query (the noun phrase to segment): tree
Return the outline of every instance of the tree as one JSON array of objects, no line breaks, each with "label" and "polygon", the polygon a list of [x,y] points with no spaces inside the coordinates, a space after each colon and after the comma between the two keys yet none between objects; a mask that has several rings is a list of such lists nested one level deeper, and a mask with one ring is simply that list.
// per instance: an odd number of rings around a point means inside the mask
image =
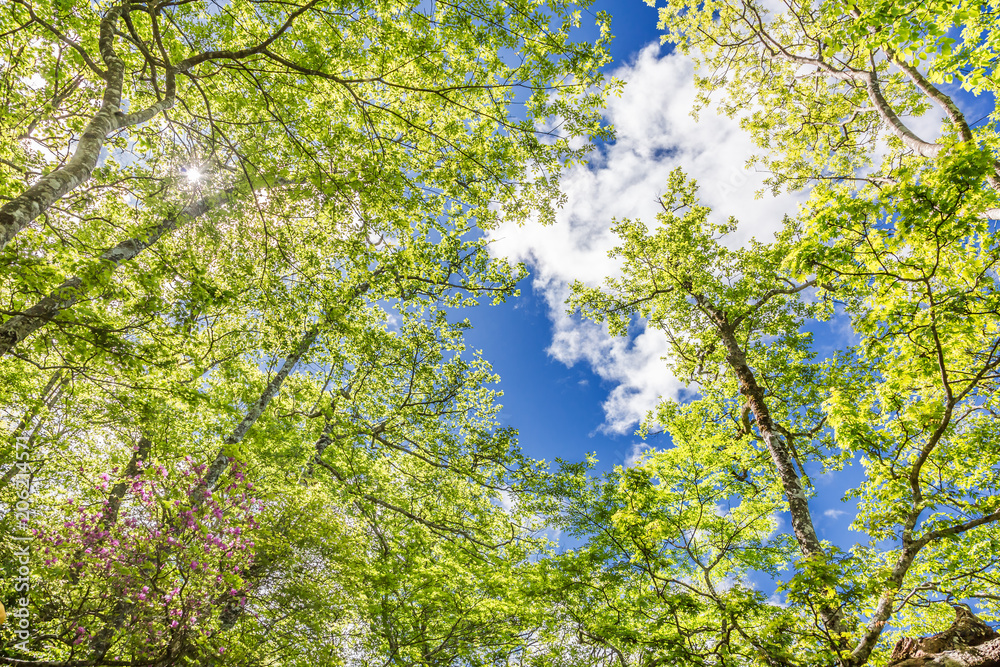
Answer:
[{"label": "tree", "polygon": [[[277,6],[252,0],[221,6],[182,2],[107,3],[93,7],[64,7],[61,2],[17,1],[4,13],[6,96],[4,165],[8,180],[19,173],[39,177],[0,208],[1,248],[53,205],[96,175],[94,187],[109,187],[122,173],[108,168],[109,183],[94,173],[106,148],[119,165],[129,152],[144,165],[157,158],[153,171],[160,179],[177,176],[179,155],[188,169],[207,174],[223,169],[236,170],[257,182],[292,177],[356,203],[362,216],[376,214],[365,205],[390,193],[400,206],[408,188],[432,189],[475,206],[485,223],[494,218],[484,206],[492,197],[523,214],[533,188],[524,181],[523,164],[534,161],[542,193],[551,194],[547,179],[567,150],[566,136],[555,138],[561,149],[543,150],[533,122],[556,112],[567,119],[569,133],[594,131],[593,105],[600,97],[586,92],[605,56],[600,46],[571,43],[566,35],[575,18],[552,7],[550,15],[530,6],[442,5],[430,13],[404,3],[335,5],[319,0]],[[524,118],[511,118],[506,108],[523,89],[527,108]],[[515,183],[522,185],[520,198],[503,197]],[[502,49],[515,49],[518,62],[505,62]]]},{"label": "tree", "polygon": [[[460,306],[513,295],[521,270],[491,259],[478,232],[498,218],[550,214],[559,164],[580,154],[568,144],[573,135],[605,135],[596,115],[603,46],[570,41],[578,17],[564,3],[433,3],[109,2],[93,5],[19,0],[0,13],[0,58],[3,62],[0,236],[0,410],[7,432],[2,451],[0,530],[6,536],[33,535],[29,638],[2,633],[5,664],[288,664],[489,662],[520,649],[530,629],[501,592],[537,546],[524,532],[525,515],[500,509],[500,491],[516,493],[535,468],[494,420],[496,395],[489,365],[463,348]],[[14,544],[5,539],[0,556],[5,606],[16,607]],[[553,113],[566,119],[560,134],[538,130]],[[464,598],[445,594],[461,581]]]},{"label": "tree", "polygon": [[[986,619],[996,619],[997,542],[990,526],[1000,520],[1000,486],[996,420],[1000,340],[996,326],[998,241],[992,224],[982,213],[996,204],[990,157],[977,148],[959,145],[939,155],[932,169],[916,164],[867,197],[814,196],[798,220],[789,219],[774,241],[732,250],[722,243],[737,221],[715,222],[697,201],[695,184],[675,170],[654,229],[632,219],[615,222],[623,275],[598,288],[575,285],[571,305],[623,335],[635,315],[668,335],[673,373],[697,382],[699,397],[685,405],[666,401],[649,420],[669,432],[672,445],[584,494],[561,519],[578,534],[597,535],[584,551],[628,593],[608,597],[603,606],[627,605],[626,622],[616,633],[596,633],[601,641],[618,648],[621,632],[641,637],[651,626],[664,635],[643,660],[642,642],[625,644],[640,665],[669,659],[701,663],[883,665],[901,632],[938,629],[951,614],[945,602],[972,600]],[[846,550],[818,539],[808,499],[820,492],[811,479],[827,474],[857,474],[859,482],[847,495],[859,500],[853,527],[868,537]],[[821,359],[812,344],[815,326],[835,315],[848,318],[858,340]],[[767,599],[746,582],[752,571],[774,576],[785,602]],[[602,612],[588,612],[581,625],[592,628]],[[777,531],[777,517],[788,517],[791,532]]]},{"label": "tree", "polygon": [[[795,189],[820,181],[854,185],[892,180],[903,156],[932,160],[957,142],[976,146],[995,162],[986,179],[992,189],[1000,188],[995,109],[981,118],[966,118],[958,97],[959,89],[979,95],[995,93],[996,15],[976,3],[916,2],[892,3],[812,3],[787,0],[772,5],[751,0],[722,0],[705,3],[670,0],[659,11],[663,38],[694,58],[698,66],[697,82],[703,105],[715,94],[722,111],[739,118],[760,146],[769,150],[755,162],[771,172],[770,185]],[[934,106],[946,117],[942,137],[927,136],[913,121]]]},{"label": "tree", "polygon": [[[357,583],[372,568],[367,559],[398,559],[415,531],[426,549],[450,540],[468,544],[451,550],[450,568],[466,568],[500,559],[499,546],[520,537],[518,518],[499,511],[490,498],[513,483],[507,468],[521,468],[511,437],[490,424],[493,400],[486,364],[461,359],[461,326],[451,325],[433,305],[442,291],[400,296],[399,322],[389,330],[384,308],[400,285],[398,276],[381,273],[366,288],[371,301],[359,300],[359,289],[329,296],[342,305],[344,322],[304,334],[291,353],[263,364],[245,354],[228,358],[232,349],[211,336],[226,332],[224,313],[214,313],[213,330],[204,332],[222,358],[209,357],[216,368],[208,375],[192,363],[147,371],[142,392],[115,384],[122,376],[87,381],[72,373],[64,391],[25,423],[39,435],[31,445],[30,480],[15,475],[4,492],[12,505],[20,486],[31,484],[36,536],[32,606],[35,656],[66,660],[131,658],[171,662],[222,649],[235,659],[246,653],[268,657],[277,649],[267,637],[279,639],[285,650],[306,640],[303,622],[321,653],[344,643],[336,628],[372,623]],[[16,514],[5,515],[7,534],[18,534]],[[428,292],[425,282],[408,281],[412,290]],[[516,544],[501,552],[517,563]],[[403,570],[416,578],[418,570],[408,561]],[[336,563],[336,575],[316,575]],[[185,392],[192,375],[201,385]]]}]

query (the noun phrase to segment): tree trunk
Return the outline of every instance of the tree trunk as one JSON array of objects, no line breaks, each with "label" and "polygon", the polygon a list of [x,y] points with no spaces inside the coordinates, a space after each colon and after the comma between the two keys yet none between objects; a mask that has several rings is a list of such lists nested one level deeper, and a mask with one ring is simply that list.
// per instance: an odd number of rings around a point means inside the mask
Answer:
[{"label": "tree trunk", "polygon": [[114,28],[121,14],[123,8],[119,6],[109,10],[101,23],[99,45],[100,52],[107,69],[103,74],[106,83],[101,107],[87,124],[68,163],[45,175],[21,195],[0,206],[0,248],[4,247],[22,229],[67,193],[88,179],[96,166],[107,138],[112,132],[120,127],[121,114],[120,107],[124,77],[124,63],[116,54],[113,47]]},{"label": "tree trunk", "polygon": [[980,619],[965,605],[954,605],[956,619],[947,630],[927,637],[915,638],[904,637],[897,642],[889,663],[890,667],[1000,667],[1000,635]]}]

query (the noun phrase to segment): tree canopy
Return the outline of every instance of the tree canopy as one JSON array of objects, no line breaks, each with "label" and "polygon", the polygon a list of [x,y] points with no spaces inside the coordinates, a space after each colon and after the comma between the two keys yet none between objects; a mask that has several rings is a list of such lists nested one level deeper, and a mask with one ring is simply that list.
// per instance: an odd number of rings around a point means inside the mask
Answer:
[{"label": "tree canopy", "polygon": [[[541,543],[523,529],[529,517],[501,509],[501,493],[516,493],[537,467],[521,455],[511,432],[497,426],[495,378],[487,363],[464,347],[462,306],[511,297],[522,269],[490,258],[481,232],[498,220],[551,216],[560,166],[583,153],[576,139],[608,136],[600,122],[604,43],[576,42],[577,6],[529,2],[122,2],[74,3],[19,0],[0,9],[2,81],[0,164],[0,412],[4,425],[0,522],[3,601],[16,621],[1,629],[6,664],[487,664],[522,648],[532,620],[504,592]],[[22,541],[30,539],[30,573],[18,584]]]},{"label": "tree canopy", "polygon": [[[825,207],[811,213],[809,225],[790,219],[775,241],[733,250],[720,243],[736,223],[711,221],[709,209],[698,205],[695,185],[678,171],[673,177],[655,228],[628,219],[616,223],[624,274],[601,288],[576,287],[573,304],[621,333],[636,313],[669,337],[672,371],[698,383],[699,399],[683,404],[665,402],[649,420],[671,434],[672,446],[608,481],[612,488],[591,490],[563,520],[577,532],[609,531],[605,568],[630,562],[658,615],[671,618],[666,640],[656,645],[674,659],[751,661],[759,657],[772,664],[882,664],[902,628],[936,630],[953,612],[939,602],[976,600],[990,619],[997,611],[992,593],[998,554],[993,522],[1000,521],[1000,461],[996,461],[996,386],[1000,364],[995,277],[997,245],[981,212],[996,196],[984,185],[988,162],[960,188],[968,155],[940,161],[924,181],[882,190],[901,222],[887,228],[886,208],[858,199],[855,208]],[[867,537],[849,549],[819,540],[808,499],[824,490],[813,479],[830,474],[851,474],[860,481],[847,495],[859,501],[853,528]],[[812,330],[834,315],[848,319],[858,341],[824,357],[816,354]],[[750,573],[764,573],[779,583],[780,599],[768,599],[747,583]],[[779,517],[788,517],[790,532],[779,530]]]},{"label": "tree canopy", "polygon": [[[681,168],[671,173],[655,222],[616,218],[618,275],[599,285],[574,284],[569,308],[626,336],[640,320],[667,337],[667,370],[689,382],[689,400],[661,402],[639,430],[667,435],[635,464],[594,476],[592,458],[551,468],[519,451],[515,430],[500,426],[496,375],[466,343],[462,307],[514,297],[526,268],[492,257],[483,233],[503,221],[553,221],[563,167],[587,159],[589,142],[613,139],[601,116],[610,17],[600,13],[594,41],[577,40],[584,3],[472,0],[426,2],[113,0],[15,0],[0,10],[0,420],[0,593],[9,621],[0,627],[0,663],[14,665],[619,665],[987,665],[1000,654],[996,632],[1000,506],[1000,241],[995,218],[1000,180],[995,114],[969,121],[958,93],[995,94],[993,10],[973,3],[869,4],[670,0],[659,10],[664,39],[696,59],[701,100],[737,117],[758,143],[772,189],[809,189],[809,197],[774,237],[736,245],[737,220],[717,220]],[[816,534],[815,499],[830,475],[851,480],[856,544],[832,544]],[[559,552],[539,534],[546,525],[578,539]],[[816,342],[834,326],[849,332],[835,346]],[[928,134],[923,115],[937,108],[942,131]],[[777,587],[766,594],[752,584],[762,576]]]}]

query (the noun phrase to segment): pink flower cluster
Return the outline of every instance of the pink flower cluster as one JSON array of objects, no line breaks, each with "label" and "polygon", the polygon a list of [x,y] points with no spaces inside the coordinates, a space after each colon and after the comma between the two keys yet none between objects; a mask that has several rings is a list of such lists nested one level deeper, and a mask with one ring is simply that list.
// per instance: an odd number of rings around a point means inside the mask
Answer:
[{"label": "pink flower cluster", "polygon": [[[254,537],[263,503],[249,494],[253,484],[245,481],[244,466],[233,462],[228,485],[204,493],[204,465],[191,465],[190,457],[172,470],[158,463],[138,463],[136,476],[116,479],[113,474],[101,473],[89,492],[64,502],[62,519],[47,529],[36,529],[37,547],[44,552],[45,579],[71,581],[70,595],[81,599],[67,602],[67,608],[78,612],[63,621],[68,632],[61,633],[72,646],[82,644],[102,627],[97,618],[107,618],[109,605],[125,605],[125,620],[117,636],[139,654],[154,655],[181,635],[190,639],[211,634],[224,600],[240,596],[240,603],[245,605],[243,576],[253,561]],[[126,482],[116,514],[108,489],[117,490],[119,481]]]}]

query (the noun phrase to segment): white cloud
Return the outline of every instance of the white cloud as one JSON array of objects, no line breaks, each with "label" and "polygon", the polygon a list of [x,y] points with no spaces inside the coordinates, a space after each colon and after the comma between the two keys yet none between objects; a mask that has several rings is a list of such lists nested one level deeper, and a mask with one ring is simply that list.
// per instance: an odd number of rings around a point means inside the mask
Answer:
[{"label": "white cloud", "polygon": [[768,597],[766,603],[772,606],[776,606],[782,608],[787,608],[789,605],[786,598],[784,593],[780,593],[776,591]]},{"label": "white cloud", "polygon": [[535,290],[546,298],[554,328],[549,354],[568,366],[584,361],[613,388],[604,403],[606,430],[626,434],[663,397],[678,397],[684,386],[665,369],[662,359],[669,351],[662,333],[643,329],[629,340],[611,339],[601,327],[566,314],[565,302],[572,279],[595,285],[617,272],[617,264],[606,255],[616,242],[609,229],[612,218],[632,217],[652,221],[659,209],[658,200],[670,171],[679,165],[700,182],[702,203],[711,206],[721,219],[736,215],[742,222],[733,242],[738,244],[753,236],[766,238],[779,228],[784,214],[793,211],[798,198],[790,196],[755,198],[766,175],[745,170],[746,162],[754,152],[753,143],[734,121],[703,110],[697,123],[689,114],[695,94],[691,61],[678,54],[660,56],[660,47],[652,44],[641,51],[633,64],[621,68],[613,74],[627,83],[622,97],[609,100],[605,116],[616,127],[617,141],[594,151],[589,166],[577,166],[566,173],[561,184],[568,200],[552,227],[504,225],[492,233],[494,253],[531,264]]},{"label": "white cloud", "polygon": [[[544,291],[554,323],[553,339],[548,351],[551,356],[569,366],[580,361],[587,362],[597,375],[615,386],[603,404],[606,419],[604,429],[618,433],[627,433],[662,396],[676,396],[684,386],[666,371],[662,359],[668,352],[666,339],[660,331],[646,329],[631,339],[611,338],[601,326],[566,314],[564,303],[569,291],[565,281],[558,284],[548,285]],[[544,264],[538,264],[535,271],[544,271]],[[577,278],[570,273],[567,279]]]},{"label": "white cloud", "polygon": [[829,509],[823,512],[824,516],[831,519],[836,520],[843,516],[847,514],[847,512],[843,510]]},{"label": "white cloud", "polygon": [[501,489],[499,492],[499,497],[496,501],[505,511],[509,513],[515,510],[516,498],[508,490]]},{"label": "white cloud", "polygon": [[643,442],[634,442],[631,447],[630,450],[623,463],[623,466],[627,468],[635,466],[647,451],[650,451],[654,449],[647,443]]}]

